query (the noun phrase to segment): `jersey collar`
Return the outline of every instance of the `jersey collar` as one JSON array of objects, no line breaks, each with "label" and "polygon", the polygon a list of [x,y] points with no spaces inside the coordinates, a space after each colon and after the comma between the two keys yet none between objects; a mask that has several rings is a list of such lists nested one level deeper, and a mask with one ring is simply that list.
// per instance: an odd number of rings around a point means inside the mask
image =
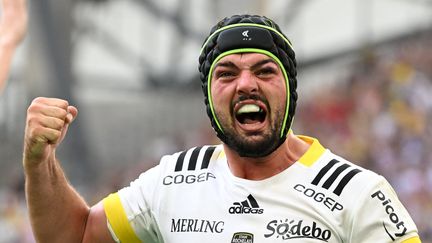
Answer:
[{"label": "jersey collar", "polygon": [[298,137],[310,145],[309,149],[306,152],[299,160],[298,162],[308,167],[312,166],[318,159],[326,150],[319,142],[317,139],[311,137],[299,135],[297,135]]},{"label": "jersey collar", "polygon": [[[301,139],[310,145],[309,149],[302,156],[298,161],[300,163],[308,167],[311,167],[326,150],[320,143],[317,139],[312,137],[300,135],[296,136]],[[223,148],[219,154],[218,159],[225,157],[225,153]]]}]

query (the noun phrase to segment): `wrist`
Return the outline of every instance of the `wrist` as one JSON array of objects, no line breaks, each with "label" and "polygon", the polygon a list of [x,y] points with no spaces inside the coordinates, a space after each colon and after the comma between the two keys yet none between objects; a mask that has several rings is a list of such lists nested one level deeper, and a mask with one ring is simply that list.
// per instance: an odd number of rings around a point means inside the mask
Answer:
[{"label": "wrist", "polygon": [[36,175],[41,174],[44,176],[46,176],[52,173],[56,170],[57,164],[58,163],[54,153],[52,153],[46,157],[34,156],[31,155],[31,153],[25,152],[23,156],[23,164],[24,170],[26,175]]}]

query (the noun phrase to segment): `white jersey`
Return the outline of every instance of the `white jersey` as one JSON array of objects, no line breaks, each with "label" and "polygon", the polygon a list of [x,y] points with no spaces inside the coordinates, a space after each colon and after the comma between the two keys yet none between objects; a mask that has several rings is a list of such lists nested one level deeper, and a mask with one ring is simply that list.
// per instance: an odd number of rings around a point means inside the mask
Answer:
[{"label": "white jersey", "polygon": [[356,165],[336,155],[321,146],[317,140],[309,137],[298,136],[311,145],[307,152],[294,164],[282,172],[265,180],[253,181],[235,177],[229,169],[222,145],[197,147],[186,151],[163,157],[159,165],[145,172],[127,187],[103,199],[109,227],[114,239],[121,242],[208,243],[264,243],[268,242],[305,243],[316,243],[320,242],[339,243],[403,242],[415,243],[420,242],[415,224],[389,184],[383,177]]}]

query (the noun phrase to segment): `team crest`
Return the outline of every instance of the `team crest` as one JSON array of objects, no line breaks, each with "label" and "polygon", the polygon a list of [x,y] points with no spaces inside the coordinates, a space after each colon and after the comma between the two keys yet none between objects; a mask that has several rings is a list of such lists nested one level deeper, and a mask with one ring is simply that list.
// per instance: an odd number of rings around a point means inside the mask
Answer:
[{"label": "team crest", "polygon": [[252,233],[244,232],[236,232],[238,233],[234,233],[231,243],[253,243],[253,235]]}]

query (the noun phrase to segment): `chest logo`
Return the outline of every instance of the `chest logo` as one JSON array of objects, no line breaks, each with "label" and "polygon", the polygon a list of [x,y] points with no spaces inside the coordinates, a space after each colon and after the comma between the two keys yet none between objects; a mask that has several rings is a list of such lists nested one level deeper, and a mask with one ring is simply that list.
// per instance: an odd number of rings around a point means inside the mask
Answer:
[{"label": "chest logo", "polygon": [[292,220],[286,219],[284,220],[273,220],[268,223],[267,226],[268,233],[263,236],[266,238],[271,238],[269,237],[280,238],[283,240],[299,239],[304,238],[309,238],[318,240],[326,242],[331,238],[331,231],[328,229],[324,229],[319,226],[316,222],[308,223],[301,220]]},{"label": "chest logo", "polygon": [[239,202],[234,202],[232,207],[229,208],[229,213],[232,214],[262,214],[264,211],[264,209],[260,208],[257,201],[256,200],[250,193],[246,200]]},{"label": "chest logo", "polygon": [[224,229],[224,221],[218,221],[205,219],[187,218],[182,218],[178,219],[172,219],[171,222],[171,232],[181,232],[202,233],[222,233]]},{"label": "chest logo", "polygon": [[238,233],[234,233],[231,243],[253,243],[254,241],[254,237],[252,233],[244,232],[236,232]]}]

